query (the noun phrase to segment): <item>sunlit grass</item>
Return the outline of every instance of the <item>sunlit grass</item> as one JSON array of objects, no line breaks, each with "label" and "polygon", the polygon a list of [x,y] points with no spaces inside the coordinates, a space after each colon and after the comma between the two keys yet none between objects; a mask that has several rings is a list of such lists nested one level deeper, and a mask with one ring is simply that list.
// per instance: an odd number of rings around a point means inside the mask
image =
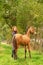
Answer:
[{"label": "sunlit grass", "polygon": [[0,52],[0,65],[43,65],[43,52],[41,55],[39,52],[35,51],[31,51],[32,58],[30,60],[28,52],[27,53],[27,58],[25,60],[24,55],[24,48],[19,48],[18,51],[17,56],[18,54],[18,59],[16,60],[14,60],[11,56],[12,49],[11,46],[4,45],[0,44],[0,49],[1,47]]}]

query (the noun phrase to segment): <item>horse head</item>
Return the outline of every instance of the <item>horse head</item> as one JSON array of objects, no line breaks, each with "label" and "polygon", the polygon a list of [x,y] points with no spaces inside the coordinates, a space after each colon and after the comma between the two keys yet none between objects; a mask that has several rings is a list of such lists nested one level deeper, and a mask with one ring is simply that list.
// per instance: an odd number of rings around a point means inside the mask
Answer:
[{"label": "horse head", "polygon": [[36,34],[35,28],[36,27],[30,26],[27,31],[27,32],[32,34]]}]

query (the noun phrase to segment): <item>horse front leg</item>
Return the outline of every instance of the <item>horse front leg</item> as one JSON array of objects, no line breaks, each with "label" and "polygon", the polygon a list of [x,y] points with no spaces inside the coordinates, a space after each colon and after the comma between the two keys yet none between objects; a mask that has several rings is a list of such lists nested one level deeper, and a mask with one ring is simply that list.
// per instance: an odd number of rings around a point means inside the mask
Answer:
[{"label": "horse front leg", "polygon": [[13,49],[12,51],[12,55],[11,55],[13,58]]},{"label": "horse front leg", "polygon": [[26,44],[25,47],[25,60],[26,58],[26,51],[27,53],[26,48]]},{"label": "horse front leg", "polygon": [[30,59],[31,57],[31,53],[30,48],[30,44],[28,44],[28,50]]},{"label": "horse front leg", "polygon": [[17,48],[15,51],[15,55],[16,59],[18,58],[17,55]]},{"label": "horse front leg", "polygon": [[14,48],[13,46],[12,53],[12,57],[15,59],[17,59],[17,48]]}]

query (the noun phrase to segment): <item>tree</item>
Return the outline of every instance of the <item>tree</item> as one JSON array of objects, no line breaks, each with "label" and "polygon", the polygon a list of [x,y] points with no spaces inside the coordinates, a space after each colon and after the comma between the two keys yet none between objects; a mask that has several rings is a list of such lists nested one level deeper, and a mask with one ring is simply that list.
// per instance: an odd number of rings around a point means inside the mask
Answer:
[{"label": "tree", "polygon": [[9,26],[6,28],[10,27],[8,28],[12,28],[12,26],[16,25],[20,33],[25,33],[26,29],[27,26],[31,26],[31,25],[36,27],[38,30],[39,27],[43,27],[43,4],[37,2],[37,0],[0,0],[0,22],[3,28],[4,24],[5,25]]}]

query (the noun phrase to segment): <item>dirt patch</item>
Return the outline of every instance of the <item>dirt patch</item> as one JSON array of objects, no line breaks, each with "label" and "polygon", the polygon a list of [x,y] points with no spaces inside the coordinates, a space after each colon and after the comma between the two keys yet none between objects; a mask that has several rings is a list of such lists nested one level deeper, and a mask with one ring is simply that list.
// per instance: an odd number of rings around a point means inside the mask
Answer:
[{"label": "dirt patch", "polygon": [[1,42],[1,44],[9,46],[12,44],[7,44],[7,42]]},{"label": "dirt patch", "polygon": [[4,48],[0,47],[0,51],[5,50]]}]

